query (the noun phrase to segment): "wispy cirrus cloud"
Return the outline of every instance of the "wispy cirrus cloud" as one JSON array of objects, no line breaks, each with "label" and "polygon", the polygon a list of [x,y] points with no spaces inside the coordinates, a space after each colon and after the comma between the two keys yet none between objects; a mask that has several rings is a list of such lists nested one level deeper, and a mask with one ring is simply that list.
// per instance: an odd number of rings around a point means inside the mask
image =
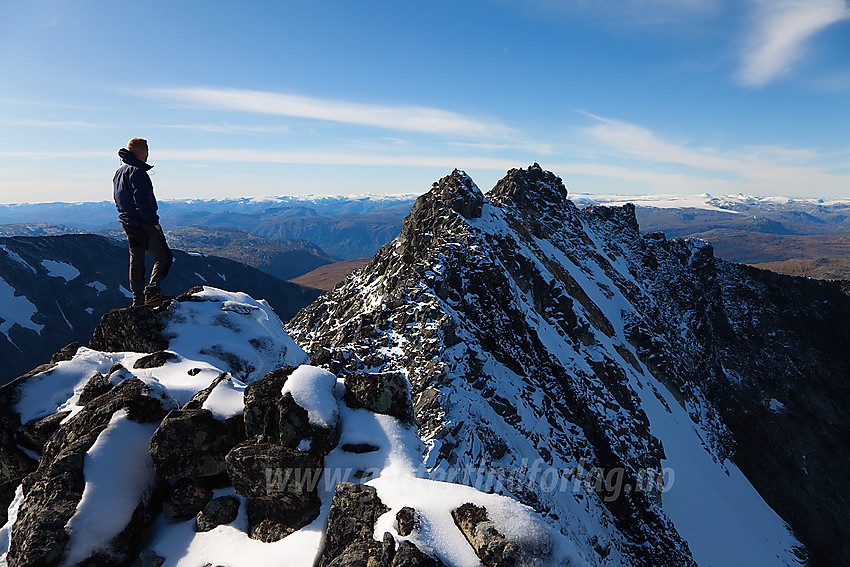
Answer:
[{"label": "wispy cirrus cloud", "polygon": [[581,134],[608,149],[635,157],[642,158],[657,162],[685,165],[704,170],[717,171],[732,171],[739,168],[740,164],[737,160],[724,156],[715,150],[707,148],[690,148],[683,144],[669,142],[661,139],[651,130],[641,126],[584,113],[596,121],[596,124],[580,129]]},{"label": "wispy cirrus cloud", "polygon": [[625,25],[648,26],[666,25],[696,18],[710,16],[718,12],[722,4],[722,0],[524,0],[523,4],[530,9],[543,14],[567,17],[578,15],[586,15],[614,25]]},{"label": "wispy cirrus cloud", "polygon": [[0,119],[0,124],[12,126],[21,126],[43,128],[72,129],[96,129],[105,128],[102,125],[80,121],[53,121],[25,119]]},{"label": "wispy cirrus cloud", "polygon": [[251,126],[232,124],[228,123],[214,124],[162,124],[152,125],[151,128],[187,130],[197,131],[211,133],[291,133],[291,128],[283,125],[277,126]]},{"label": "wispy cirrus cloud", "polygon": [[210,149],[162,151],[156,154],[159,160],[178,161],[265,163],[320,165],[383,166],[454,168],[472,168],[501,170],[516,166],[515,160],[474,156],[407,154],[391,154],[387,152],[374,151],[362,152],[338,150],[260,150],[233,148],[231,149],[214,148]]},{"label": "wispy cirrus cloud", "polygon": [[[751,146],[721,149],[694,146],[684,142],[672,142],[664,139],[648,128],[629,123],[587,114],[595,120],[595,124],[579,129],[579,134],[599,153],[608,156],[609,165],[605,166],[607,171],[636,179],[643,174],[648,180],[657,174],[658,163],[695,169],[692,173],[670,172],[663,174],[667,179],[701,187],[711,183],[756,193],[786,194],[790,195],[816,191],[823,195],[846,193],[850,178],[845,172],[849,164],[845,152],[823,153],[813,148],[792,148],[780,146]],[[633,164],[626,167],[616,164],[616,157],[625,157],[638,162],[637,167]],[[602,169],[594,166],[599,174]]]},{"label": "wispy cirrus cloud", "polygon": [[816,35],[830,25],[850,19],[850,5],[844,0],[755,0],[753,6],[753,30],[744,42],[738,78],[743,85],[750,87],[760,87],[770,83],[787,74],[804,58],[808,50],[808,42]]},{"label": "wispy cirrus cloud", "polygon": [[516,134],[514,130],[499,122],[479,119],[453,112],[431,107],[370,104],[331,99],[325,99],[292,94],[248,90],[192,87],[192,88],[149,89],[141,94],[151,98],[203,108],[246,112],[312,119],[395,130],[455,136],[467,139],[506,139]]}]

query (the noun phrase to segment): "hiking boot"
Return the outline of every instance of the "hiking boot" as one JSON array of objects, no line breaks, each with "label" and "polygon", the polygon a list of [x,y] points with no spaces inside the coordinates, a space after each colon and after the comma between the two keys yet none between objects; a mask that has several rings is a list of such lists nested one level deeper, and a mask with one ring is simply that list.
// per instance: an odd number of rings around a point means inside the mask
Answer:
[{"label": "hiking boot", "polygon": [[173,299],[173,296],[167,296],[160,294],[159,295],[152,297],[145,302],[145,307],[157,307],[161,305],[165,302],[169,300]]}]

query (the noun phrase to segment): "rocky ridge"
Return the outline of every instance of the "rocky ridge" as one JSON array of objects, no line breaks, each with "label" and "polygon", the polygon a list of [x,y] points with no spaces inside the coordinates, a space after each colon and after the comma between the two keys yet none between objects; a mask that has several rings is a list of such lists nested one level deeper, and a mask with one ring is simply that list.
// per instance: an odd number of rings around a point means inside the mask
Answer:
[{"label": "rocky ridge", "polygon": [[[559,178],[537,166],[512,170],[485,196],[465,173],[455,170],[417,200],[398,238],[380,250],[370,264],[288,322],[287,330],[316,363],[336,373],[399,372],[409,379],[420,434],[427,447],[422,458],[431,474],[478,486],[484,485],[532,506],[569,537],[592,565],[797,564],[805,555],[814,566],[850,559],[842,475],[830,471],[847,470],[837,445],[848,436],[848,425],[837,417],[847,411],[850,391],[846,381],[850,336],[841,322],[849,315],[850,301],[839,283],[793,279],[721,261],[703,240],[668,240],[660,233],[641,235],[632,206],[575,208]],[[726,540],[726,553],[713,543]]]}]

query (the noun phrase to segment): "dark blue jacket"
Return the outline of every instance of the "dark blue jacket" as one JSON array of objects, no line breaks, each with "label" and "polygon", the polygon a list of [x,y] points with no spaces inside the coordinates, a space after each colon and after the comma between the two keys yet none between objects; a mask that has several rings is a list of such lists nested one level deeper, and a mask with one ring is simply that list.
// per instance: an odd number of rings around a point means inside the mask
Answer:
[{"label": "dark blue jacket", "polygon": [[158,206],[154,195],[152,183],[148,173],[152,166],[143,162],[127,149],[123,148],[117,153],[124,163],[116,172],[114,178],[114,198],[121,222],[130,225],[139,225],[143,223],[159,224],[159,218],[157,214]]}]

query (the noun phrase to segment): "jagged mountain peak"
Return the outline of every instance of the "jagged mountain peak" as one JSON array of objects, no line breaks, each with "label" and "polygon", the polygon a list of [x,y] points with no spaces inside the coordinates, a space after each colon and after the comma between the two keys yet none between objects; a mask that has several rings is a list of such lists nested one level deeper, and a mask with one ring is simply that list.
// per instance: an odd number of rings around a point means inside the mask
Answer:
[{"label": "jagged mountain peak", "polygon": [[557,204],[562,205],[567,198],[568,192],[561,178],[549,171],[544,170],[537,162],[525,169],[517,168],[509,170],[506,176],[499,181],[492,190],[487,193],[487,197],[498,206],[506,202],[511,202],[521,207],[529,207],[533,209],[538,209]]},{"label": "jagged mountain peak", "polygon": [[442,178],[433,184],[431,190],[416,201],[409,216],[418,217],[425,213],[432,213],[435,206],[447,206],[465,218],[470,219],[479,217],[481,213],[481,208],[484,202],[484,195],[471,178],[465,172],[455,169],[451,174]]},{"label": "jagged mountain peak", "polygon": [[[812,528],[813,499],[821,502],[826,486],[809,475],[818,443],[811,441],[830,425],[811,419],[811,410],[792,410],[791,391],[846,392],[842,372],[849,362],[837,355],[824,329],[840,329],[841,312],[850,312],[850,301],[837,284],[779,278],[714,258],[711,246],[700,240],[668,240],[660,233],[641,235],[633,206],[576,208],[556,175],[534,166],[512,170],[468,217],[450,206],[457,195],[471,196],[472,181],[458,170],[439,181],[411,212],[399,237],[380,251],[371,264],[288,322],[287,329],[315,363],[346,374],[379,369],[403,372],[411,383],[420,435],[428,447],[422,459],[433,472],[486,469],[504,482],[500,489],[539,510],[584,550],[591,565],[794,564],[805,555],[801,540],[816,559],[844,553],[847,537]],[[670,491],[627,492],[608,498],[598,490],[553,492],[529,477],[531,463],[539,463],[553,479],[572,478],[584,466],[622,475],[623,486],[634,487],[648,471],[673,470],[676,484]],[[841,517],[842,504],[828,505],[830,518]],[[805,445],[807,468],[792,454]],[[800,540],[791,535],[784,519],[794,526]],[[846,332],[834,339],[850,346]],[[713,542],[731,542],[722,550]]]}]

